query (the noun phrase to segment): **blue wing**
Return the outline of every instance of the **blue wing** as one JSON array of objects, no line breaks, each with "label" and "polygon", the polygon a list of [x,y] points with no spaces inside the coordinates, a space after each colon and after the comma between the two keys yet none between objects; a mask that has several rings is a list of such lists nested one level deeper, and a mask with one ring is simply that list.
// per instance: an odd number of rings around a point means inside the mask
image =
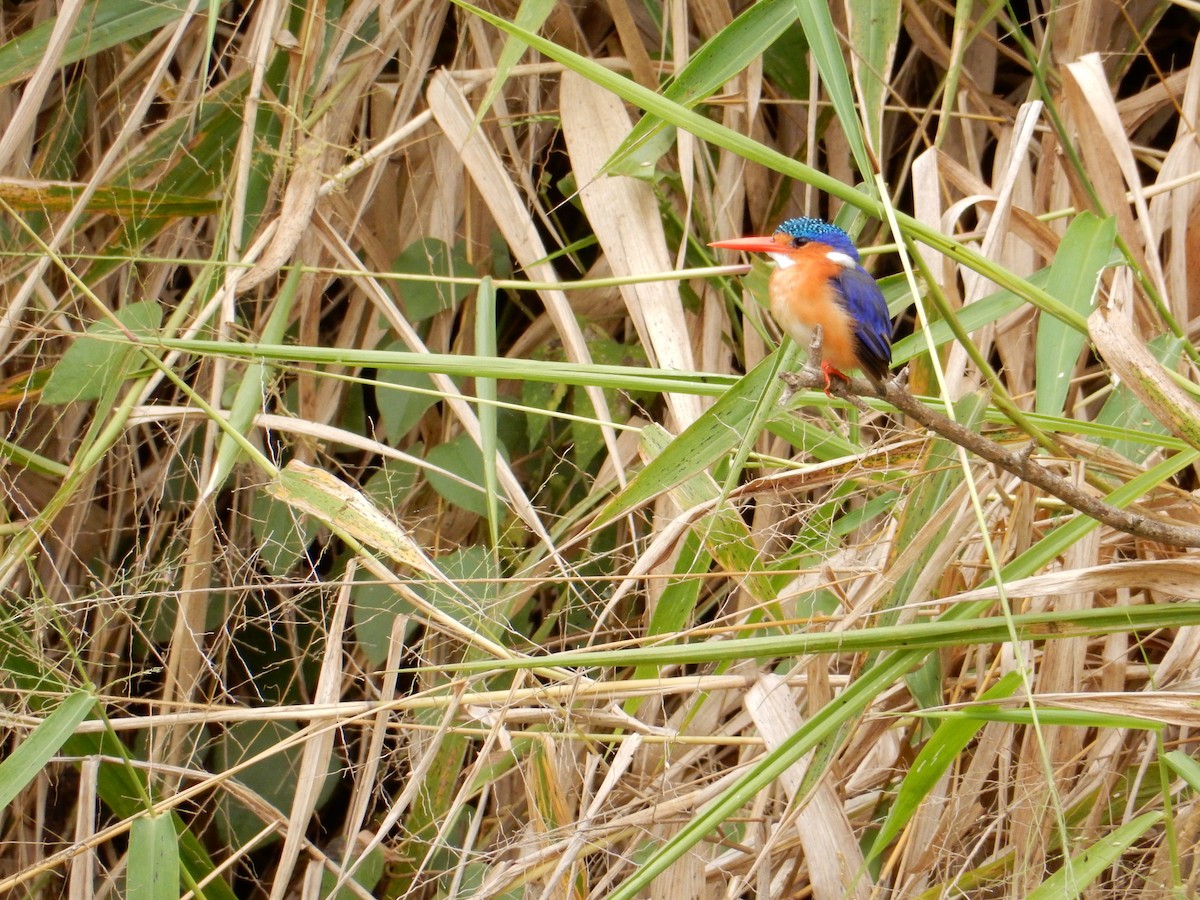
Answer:
[{"label": "blue wing", "polygon": [[849,313],[855,324],[855,337],[863,370],[878,379],[884,379],[890,367],[892,326],[886,303],[879,287],[874,278],[861,267],[845,268],[834,280],[840,301]]}]

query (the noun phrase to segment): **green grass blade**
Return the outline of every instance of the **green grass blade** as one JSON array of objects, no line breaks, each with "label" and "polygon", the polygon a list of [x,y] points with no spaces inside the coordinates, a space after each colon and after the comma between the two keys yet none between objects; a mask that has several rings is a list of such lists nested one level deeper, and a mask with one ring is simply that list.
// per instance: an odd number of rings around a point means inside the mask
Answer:
[{"label": "green grass blade", "polygon": [[[902,781],[886,820],[878,832],[867,855],[868,860],[874,859],[895,839],[911,820],[920,804],[939,780],[983,727],[984,722],[964,720],[948,720],[941,724],[919,753]],[[1019,672],[1008,673],[998,682],[979,695],[979,701],[997,700],[1011,696],[1020,686],[1022,680]]]},{"label": "green grass blade", "polygon": [[1124,729],[1162,731],[1166,724],[1151,718],[1132,715],[1109,714],[1090,710],[1047,708],[1035,707],[1031,704],[1021,707],[1010,708],[993,705],[972,705],[962,709],[914,712],[915,716],[949,721],[996,722],[1025,725],[1056,725],[1090,729]]},{"label": "green grass blade", "polygon": [[1176,775],[1186,781],[1193,792],[1200,794],[1200,761],[1183,751],[1176,750],[1165,754],[1164,761],[1168,768]]},{"label": "green grass blade", "polygon": [[[87,57],[150,33],[180,18],[191,3],[187,0],[99,0],[86,5],[80,12],[59,62],[61,66],[66,67]],[[6,85],[30,76],[40,63],[47,48],[56,20],[49,18],[0,48],[0,85]]]},{"label": "green grass blade", "polygon": [[815,0],[795,0],[795,9],[809,44],[810,50],[862,179],[869,186],[873,186],[877,167],[868,148],[837,31],[834,25],[829,4]]},{"label": "green grass blade", "polygon": [[[230,408],[229,429],[221,434],[213,474],[208,486],[209,494],[223,485],[243,452],[242,443],[234,438],[232,432],[242,435],[248,433],[255,416],[264,410],[277,376],[277,368],[266,361],[252,360],[245,368]],[[296,267],[289,274],[278,294],[262,333],[263,340],[273,343],[281,343],[284,339],[302,277],[302,270]]]},{"label": "green grass blade", "polygon": [[[526,45],[514,36],[510,36],[506,40],[495,65],[495,72],[482,101],[479,106],[475,121],[475,127],[479,126],[495,101],[503,87],[511,71],[528,49]],[[539,30],[553,8],[557,0],[522,0],[514,18],[514,23],[522,29],[535,33]]]},{"label": "green grass blade", "polygon": [[[481,448],[483,467],[483,483],[492,548],[499,548],[501,511],[497,465],[499,442],[497,431],[497,385],[494,378],[476,377],[476,395],[480,401],[477,412],[481,435]],[[475,334],[477,351],[482,355],[497,356],[496,315],[496,295],[490,278],[484,278],[477,293]]]},{"label": "green grass blade", "polygon": [[[719,396],[738,381],[736,376],[630,366],[592,364],[584,365],[546,360],[493,357],[449,353],[443,354],[319,347],[161,338],[158,347],[192,353],[233,358],[275,360],[425,373],[440,373],[455,377],[475,377],[481,375],[502,380],[512,379],[576,385],[592,385],[628,390],[691,392],[708,396]],[[119,335],[110,339],[117,344],[123,340]]]},{"label": "green grass blade", "polygon": [[1164,813],[1160,811],[1146,813],[1106,834],[1089,847],[1075,856],[1054,874],[1026,896],[1026,900],[1065,900],[1081,896],[1085,889],[1108,868],[1118,862],[1122,855],[1132,847],[1136,841],[1163,821]]},{"label": "green grass blade", "polygon": [[[212,198],[175,195],[163,192],[140,190],[122,186],[110,186],[97,188],[89,197],[85,209],[88,214],[107,214],[119,216],[161,217],[200,216],[212,214],[219,208],[218,202]],[[24,179],[0,179],[0,198],[15,210],[28,213],[60,212],[72,209],[85,190],[85,186],[74,182],[54,181],[32,181]]]},{"label": "green grass blade", "polygon": [[1200,623],[1200,601],[1183,601],[1165,606],[1131,606],[1095,608],[1065,612],[1022,613],[1010,617],[983,615],[992,600],[965,602],[933,622],[869,627],[838,633],[809,632],[684,643],[656,643],[652,646],[606,650],[580,650],[454,665],[456,671],[502,671],[548,667],[617,667],[643,665],[699,665],[738,659],[765,659],[827,653],[879,653],[887,651],[917,651],[917,659],[925,653],[945,647],[1008,642],[1015,632],[1019,640],[1056,640],[1122,632],[1150,632],[1155,629],[1184,627]]},{"label": "green grass blade", "polygon": [[[1086,211],[1077,216],[1071,223],[1060,245],[1046,285],[1046,291],[1083,316],[1088,315],[1092,309],[1102,270],[1107,266],[1115,244],[1116,220],[1112,217],[1102,219]],[[1045,317],[1039,321],[1036,344],[1036,386],[1035,411],[1041,414],[1058,415],[1062,413],[1070,385],[1070,379],[1086,341],[1086,336],[1055,319]]]},{"label": "green grass blade", "polygon": [[84,721],[95,703],[95,697],[87,691],[79,691],[70,695],[0,763],[0,809],[6,807],[41,772],[71,736],[78,725]]},{"label": "green grass blade", "polygon": [[597,524],[610,522],[639,507],[654,497],[700,472],[736,447],[743,439],[746,428],[776,372],[775,358],[772,354],[741,379],[654,459],[615,497],[597,515]]},{"label": "green grass blade", "polygon": [[849,0],[847,7],[849,22],[849,43],[854,59],[854,71],[862,108],[861,120],[864,126],[869,144],[876,157],[883,146],[883,120],[886,101],[891,89],[890,76],[899,39],[901,8],[900,0]]},{"label": "green grass blade", "polygon": [[180,895],[180,855],[173,814],[168,813],[136,818],[132,823],[128,855],[127,896],[130,900],[176,900]]},{"label": "green grass blade", "polygon": [[[765,53],[796,19],[794,0],[765,0],[749,7],[701,47],[663,90],[663,97],[689,109],[725,84],[755,59]],[[657,159],[670,148],[670,135],[661,117],[648,113],[638,122],[604,166],[602,170],[641,178],[651,172]]]}]

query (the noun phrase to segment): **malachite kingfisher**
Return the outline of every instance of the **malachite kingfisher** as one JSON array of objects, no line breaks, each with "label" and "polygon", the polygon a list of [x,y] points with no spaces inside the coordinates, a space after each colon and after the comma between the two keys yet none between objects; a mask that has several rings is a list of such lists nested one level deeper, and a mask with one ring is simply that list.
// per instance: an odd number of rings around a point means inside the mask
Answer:
[{"label": "malachite kingfisher", "polygon": [[892,327],[885,299],[875,279],[860,265],[859,253],[845,230],[816,218],[790,218],[781,223],[773,235],[713,241],[711,247],[766,253],[778,264],[769,281],[770,312],[785,333],[806,347],[816,326],[822,329],[821,363],[827,393],[834,377],[847,380],[846,372],[859,368],[879,387],[890,369]]}]

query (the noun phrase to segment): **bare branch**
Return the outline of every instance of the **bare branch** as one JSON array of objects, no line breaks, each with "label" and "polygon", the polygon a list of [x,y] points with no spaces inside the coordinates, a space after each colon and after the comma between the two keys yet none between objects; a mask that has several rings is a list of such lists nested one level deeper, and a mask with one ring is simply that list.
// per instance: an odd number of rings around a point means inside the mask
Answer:
[{"label": "bare branch", "polygon": [[[1200,547],[1200,528],[1172,523],[1112,506],[1083,490],[1071,482],[1033,461],[1033,444],[1014,452],[926,406],[902,385],[902,375],[890,381],[873,383],[861,378],[833,379],[827,391],[862,408],[862,397],[878,397],[940,436],[1056,497],[1076,510],[1108,526],[1134,536],[1178,547]],[[781,377],[792,391],[803,389],[826,389],[826,380],[816,361],[820,360],[821,336],[818,328],[809,349],[809,361],[800,373],[785,373]]]}]

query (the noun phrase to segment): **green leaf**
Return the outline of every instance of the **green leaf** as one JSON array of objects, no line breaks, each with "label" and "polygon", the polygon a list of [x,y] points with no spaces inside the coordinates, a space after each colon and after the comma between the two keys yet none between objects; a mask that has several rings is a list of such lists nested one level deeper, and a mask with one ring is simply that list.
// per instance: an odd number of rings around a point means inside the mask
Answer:
[{"label": "green leaf", "polygon": [[[147,640],[167,644],[171,641],[179,611],[179,596],[170,591],[163,594],[152,594],[147,596],[143,604],[139,625]],[[206,597],[204,625],[206,631],[218,632],[225,626],[231,609],[240,604],[228,592],[213,588]]]},{"label": "green leaf", "polygon": [[[416,462],[402,459],[386,458],[379,468],[370,475],[362,486],[363,493],[381,509],[389,513],[394,513],[408,501],[420,478],[420,471]],[[415,456],[422,452],[422,445],[419,443],[406,449]]]},{"label": "green leaf", "polygon": [[[486,516],[488,511],[487,499],[483,488],[485,475],[482,453],[472,438],[464,433],[451,440],[434,446],[427,455],[426,459],[430,464],[446,471],[451,476],[427,469],[426,476],[429,484],[446,500],[482,517]],[[498,448],[503,455],[505,450],[502,445]]]},{"label": "green leaf", "polygon": [[[398,370],[384,370],[379,373],[375,397],[385,435],[390,442],[398,443],[415,427],[422,417],[440,398],[429,375],[421,373]],[[401,350],[406,346],[401,342],[393,342],[386,350]]]},{"label": "green leaf", "polygon": [[[659,596],[646,632],[648,637],[679,632],[685,628],[695,609],[704,581],[701,575],[709,570],[713,557],[704,549],[697,529],[691,529],[684,538],[672,575]],[[658,676],[658,666],[639,666],[633,675],[634,680]],[[626,708],[631,714],[635,712],[643,698],[637,698],[637,702]]]},{"label": "green leaf", "polygon": [[[1085,317],[1091,312],[1101,273],[1107,265],[1115,243],[1116,223],[1114,216],[1103,219],[1084,211],[1072,221],[1060,244],[1046,284],[1046,292]],[[1043,315],[1039,320],[1036,344],[1036,385],[1035,412],[1047,415],[1058,415],[1063,412],[1072,374],[1086,341],[1086,336],[1053,317]]]},{"label": "green leaf", "polygon": [[[124,339],[122,329],[112,321],[105,319],[92,324],[67,350],[50,375],[42,394],[43,401],[53,404],[95,400],[116,389],[134,371],[139,352],[136,347]],[[161,308],[156,301],[142,301],[127,305],[116,311],[115,316],[128,331],[139,337],[148,337],[156,334],[162,318]]]},{"label": "green leaf", "polygon": [[521,382],[521,405],[531,411],[525,415],[526,436],[529,446],[536,446],[543,438],[551,418],[547,415],[541,415],[538,411],[554,412],[559,409],[571,389],[565,384],[559,383],[526,380]]},{"label": "green leaf", "polygon": [[[468,627],[491,636],[497,636],[505,624],[496,608],[500,593],[500,569],[492,555],[481,546],[471,546],[442,555],[433,562],[443,574],[445,582],[429,581],[413,588],[434,606]],[[356,640],[370,661],[378,666],[388,659],[393,623],[397,615],[420,615],[413,605],[388,585],[377,583],[360,569],[351,595],[352,613]],[[421,620],[415,617],[408,631],[416,627]]]},{"label": "green leaf", "polygon": [[[352,622],[356,642],[370,663],[375,666],[381,666],[387,661],[391,647],[391,635],[396,617],[402,615],[413,615],[417,610],[388,584],[379,583],[364,569],[359,569],[350,596]],[[420,624],[420,619],[414,618],[409,622],[401,639],[405,640],[412,635]]]},{"label": "green leaf", "polygon": [[[354,866],[352,880],[368,893],[378,885],[384,874],[386,858],[382,847],[377,846],[359,859],[351,860],[350,864]],[[334,890],[339,881],[339,873],[323,869],[318,896],[327,900],[357,900],[363,895],[354,889],[344,886]]]},{"label": "green leaf", "polygon": [[[167,25],[181,17],[190,4],[187,0],[98,0],[81,7],[59,62],[60,67],[66,67],[89,56],[130,41]],[[0,46],[0,85],[7,85],[30,76],[42,61],[48,48],[50,37],[57,20],[48,18],[16,38]]]},{"label": "green leaf", "polygon": [[770,81],[779,87],[786,96],[795,97],[808,97],[811,76],[807,65],[809,47],[802,28],[794,21],[772,44],[763,55],[763,69]]},{"label": "green leaf", "polygon": [[440,556],[434,561],[445,575],[444,583],[428,582],[416,588],[433,605],[457,620],[467,622],[472,628],[493,638],[500,635],[505,624],[497,607],[500,596],[500,568],[495,558],[484,546],[472,545]]},{"label": "green leaf", "polygon": [[0,809],[6,807],[38,775],[43,772],[52,757],[56,755],[78,727],[86,718],[95,703],[93,695],[83,690],[70,695],[31,732],[0,764]]},{"label": "green leaf", "polygon": [[180,861],[178,839],[173,815],[168,812],[155,815],[139,817],[132,821],[128,856],[127,897],[131,900],[176,900],[180,895]]},{"label": "green leaf", "polygon": [[93,91],[86,79],[73,79],[65,89],[62,99],[44,112],[47,118],[45,134],[39,138],[39,145],[30,172],[37,178],[61,180],[77,177],[89,117],[92,113]]},{"label": "green leaf", "polygon": [[276,577],[283,577],[289,573],[304,555],[308,546],[316,535],[318,525],[312,519],[297,512],[284,502],[263,491],[258,491],[255,496],[250,512],[251,520],[251,530],[258,544],[258,556],[267,572]]},{"label": "green leaf", "polygon": [[[591,472],[591,463],[604,447],[603,435],[599,426],[588,421],[573,421],[570,425],[571,444],[576,468],[581,472]],[[590,398],[585,391],[576,389],[572,393],[572,413],[581,418],[596,420],[597,414]]]},{"label": "green leaf", "polygon": [[767,430],[789,442],[795,449],[811,456],[820,462],[843,458],[863,453],[865,449],[860,445],[853,443],[834,430],[827,429],[822,422],[810,420],[781,409],[767,424]]},{"label": "green leaf", "polygon": [[[465,244],[459,241],[451,251],[444,241],[434,238],[423,238],[404,249],[395,261],[393,271],[399,274],[475,279],[476,272],[467,259]],[[447,309],[451,309],[472,291],[472,285],[430,281],[414,281],[401,281],[401,294],[406,313],[411,322],[421,321]]]},{"label": "green leaf", "polygon": [[[1128,436],[1102,436],[1099,442],[1132,461],[1140,464],[1162,447],[1145,439],[1154,436],[1169,437],[1168,427],[1154,415],[1124,381],[1120,381],[1113,388],[1112,392],[1096,417],[1095,424],[1123,429],[1132,433]],[[1162,334],[1147,343],[1147,349],[1167,370],[1175,370],[1183,350],[1184,339],[1168,334]]]},{"label": "green leaf", "polygon": [[[292,744],[250,764],[233,776],[239,783],[278,809],[290,809],[295,792],[303,748],[298,744]],[[287,742],[299,729],[290,722],[268,720],[260,722],[244,721],[230,724],[216,741],[215,757],[218,768],[226,771]],[[225,842],[236,848],[245,845],[261,831],[264,820],[230,793],[222,793],[217,802],[215,820]],[[318,808],[327,801],[335,786],[335,779],[325,779],[317,803]],[[333,753],[329,758],[327,772],[333,775],[341,766],[337,754]]]}]

